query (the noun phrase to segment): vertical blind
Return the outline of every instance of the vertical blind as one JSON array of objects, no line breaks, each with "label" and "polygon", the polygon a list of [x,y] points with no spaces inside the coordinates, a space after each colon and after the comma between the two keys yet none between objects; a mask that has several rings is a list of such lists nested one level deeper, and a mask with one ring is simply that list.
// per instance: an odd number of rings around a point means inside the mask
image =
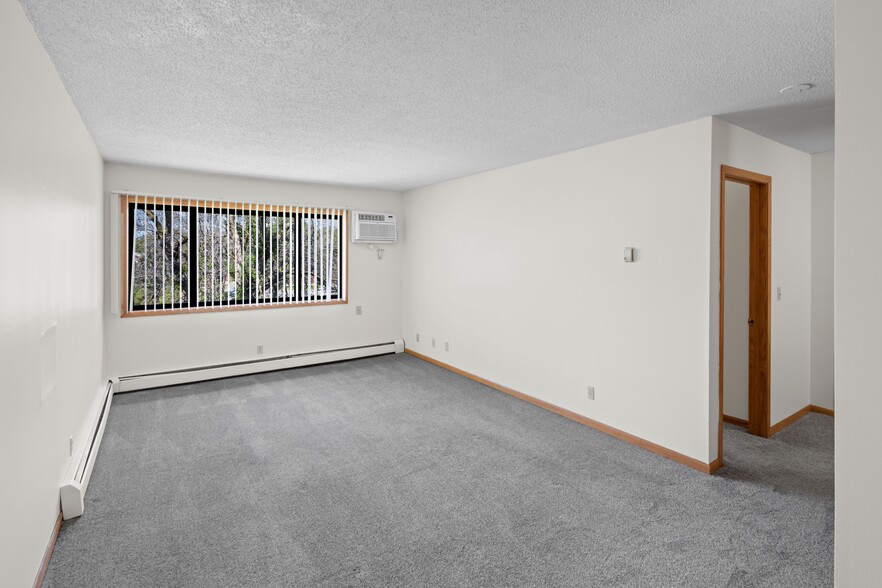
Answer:
[{"label": "vertical blind", "polygon": [[225,202],[125,194],[121,196],[126,222],[127,269],[126,308],[129,313],[238,307],[327,303],[346,301],[346,211],[342,209]]}]

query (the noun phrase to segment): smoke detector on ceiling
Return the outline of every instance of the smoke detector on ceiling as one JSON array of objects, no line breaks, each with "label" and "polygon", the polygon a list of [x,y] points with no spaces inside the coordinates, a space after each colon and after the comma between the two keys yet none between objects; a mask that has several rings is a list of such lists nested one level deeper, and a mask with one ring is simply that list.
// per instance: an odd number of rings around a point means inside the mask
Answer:
[{"label": "smoke detector on ceiling", "polygon": [[813,87],[813,84],[805,83],[800,84],[792,85],[782,88],[778,93],[785,94],[796,94],[801,93],[810,89]]}]

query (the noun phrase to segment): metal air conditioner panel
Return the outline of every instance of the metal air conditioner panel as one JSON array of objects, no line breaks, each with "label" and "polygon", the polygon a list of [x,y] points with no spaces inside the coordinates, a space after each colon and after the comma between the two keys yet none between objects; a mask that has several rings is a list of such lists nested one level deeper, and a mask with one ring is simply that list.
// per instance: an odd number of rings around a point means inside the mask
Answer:
[{"label": "metal air conditioner panel", "polygon": [[395,214],[382,212],[352,211],[352,241],[356,243],[395,243],[397,239],[397,220]]}]

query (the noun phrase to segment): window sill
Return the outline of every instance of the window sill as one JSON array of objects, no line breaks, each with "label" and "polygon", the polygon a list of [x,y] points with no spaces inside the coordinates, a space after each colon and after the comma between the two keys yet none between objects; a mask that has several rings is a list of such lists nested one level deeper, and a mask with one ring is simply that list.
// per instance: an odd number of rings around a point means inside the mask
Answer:
[{"label": "window sill", "polygon": [[287,308],[306,308],[320,306],[324,306],[348,304],[348,299],[327,301],[312,302],[241,305],[220,306],[154,310],[122,311],[121,318],[127,318],[166,315],[171,315],[201,313],[259,310]]}]

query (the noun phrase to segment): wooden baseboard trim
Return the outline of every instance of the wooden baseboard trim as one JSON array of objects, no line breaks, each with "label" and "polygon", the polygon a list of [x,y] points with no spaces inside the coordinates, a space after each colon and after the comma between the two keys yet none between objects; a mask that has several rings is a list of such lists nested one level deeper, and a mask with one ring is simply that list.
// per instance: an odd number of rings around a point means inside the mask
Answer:
[{"label": "wooden baseboard trim", "polygon": [[47,571],[49,562],[52,554],[60,531],[62,520],[62,515],[59,513],[47,546],[37,575],[33,584],[34,588],[41,588],[45,575]]},{"label": "wooden baseboard trim", "polygon": [[815,405],[810,405],[810,411],[813,412],[829,416],[834,418],[834,410],[822,407]]},{"label": "wooden baseboard trim", "polygon": [[795,422],[810,411],[810,405],[803,408],[769,428],[769,437],[773,436],[782,430]]},{"label": "wooden baseboard trim", "polygon": [[483,378],[409,349],[405,348],[405,353],[453,372],[494,389],[522,400],[626,442],[704,473],[709,474],[716,470],[720,465],[716,461],[708,464],[682,454],[602,423],[547,402]]},{"label": "wooden baseboard trim", "polygon": [[711,462],[708,466],[708,472],[706,473],[712,474],[723,465],[722,458],[718,458]]},{"label": "wooden baseboard trim", "polygon": [[746,428],[748,427],[748,421],[743,419],[726,415],[723,415],[723,421],[727,423]]}]

